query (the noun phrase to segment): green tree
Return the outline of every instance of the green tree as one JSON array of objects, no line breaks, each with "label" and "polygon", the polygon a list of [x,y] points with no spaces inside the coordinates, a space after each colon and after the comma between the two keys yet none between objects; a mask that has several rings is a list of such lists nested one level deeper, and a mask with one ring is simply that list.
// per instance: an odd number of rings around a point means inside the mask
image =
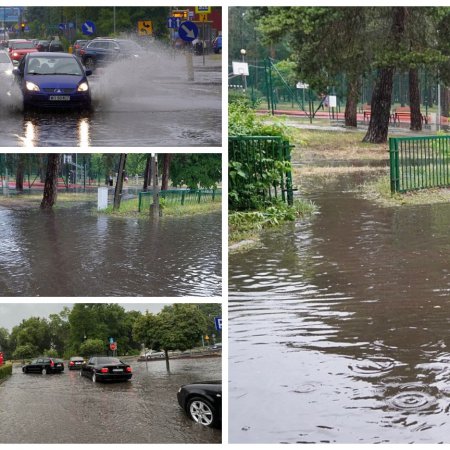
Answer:
[{"label": "green tree", "polygon": [[0,351],[4,353],[5,357],[5,359],[9,359],[11,357],[10,350],[10,344],[11,346],[10,339],[10,334],[6,328],[2,327],[0,327]]},{"label": "green tree", "polygon": [[23,344],[25,345],[20,345],[14,350],[13,354],[13,358],[16,359],[20,359],[24,360],[30,358],[32,358],[38,355],[39,351],[36,346],[35,346],[31,344]]},{"label": "green tree", "polygon": [[147,346],[155,350],[163,350],[165,353],[167,370],[170,370],[168,351],[177,350],[184,351],[195,347],[200,341],[207,329],[207,322],[205,316],[197,305],[189,304],[175,304],[170,306],[165,306],[161,312],[156,315],[148,312],[135,322],[134,334],[134,339],[143,343]]},{"label": "green tree", "polygon": [[105,354],[107,349],[106,345],[106,341],[102,341],[101,339],[88,339],[80,345],[80,352],[82,356],[87,357]]},{"label": "green tree", "polygon": [[174,154],[170,166],[170,177],[174,186],[181,186],[185,185],[191,189],[204,188],[215,188],[220,183],[222,178],[221,163],[222,158],[220,154],[206,154],[202,153],[188,154],[183,153],[181,154]]},{"label": "green tree", "polygon": [[38,350],[37,351],[42,353],[44,349],[51,347],[51,336],[48,322],[46,319],[35,317],[31,317],[31,318],[24,320],[18,325],[14,327],[11,333],[11,340],[15,348],[29,344]]}]

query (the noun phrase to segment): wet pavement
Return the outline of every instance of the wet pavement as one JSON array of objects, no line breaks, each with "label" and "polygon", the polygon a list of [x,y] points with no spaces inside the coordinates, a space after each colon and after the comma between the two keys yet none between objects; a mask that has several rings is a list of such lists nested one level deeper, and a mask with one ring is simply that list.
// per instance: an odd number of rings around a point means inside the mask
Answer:
[{"label": "wet pavement", "polygon": [[[107,67],[98,69],[90,79],[93,102],[93,111],[89,113],[57,112],[21,112],[21,94],[13,89],[11,98],[0,93],[0,146],[11,147],[18,146],[28,148],[54,146],[76,147],[99,146],[104,147],[127,146],[137,147],[150,146],[221,146],[222,139],[221,61],[208,61],[208,65],[203,67],[199,58],[195,57],[195,81],[188,81],[185,57],[181,55],[173,56],[164,54],[158,56],[151,66],[142,61],[114,63]],[[6,88],[0,81],[0,89],[6,92]]]},{"label": "wet pavement", "polygon": [[53,212],[44,212],[37,209],[13,210],[0,208],[0,295],[7,296],[188,296],[221,296],[221,213],[216,213],[183,217],[162,217],[156,224],[149,220],[111,217],[97,214],[95,203],[82,203],[76,206],[56,208]]},{"label": "wet pavement", "polygon": [[262,248],[230,256],[229,357],[229,377],[230,443],[266,442],[271,443],[448,443],[450,439],[450,326],[450,267],[450,204],[383,208],[359,196],[355,187],[365,179],[365,175],[357,174],[351,177],[343,176],[313,184],[306,195],[319,206],[319,213],[306,222],[288,225],[280,230],[264,234]]},{"label": "wet pavement", "polygon": [[36,374],[23,374],[20,367],[14,367],[13,376],[0,384],[0,443],[213,443],[221,443],[221,430],[213,429],[196,424],[187,417],[178,404],[176,394],[182,384],[221,378],[221,358],[202,358],[170,361],[171,373],[167,373],[164,361],[154,361],[148,364],[148,373],[145,363],[132,362],[133,376],[132,381],[121,383],[95,383],[79,375],[79,371],[66,371],[61,374],[46,375]]}]

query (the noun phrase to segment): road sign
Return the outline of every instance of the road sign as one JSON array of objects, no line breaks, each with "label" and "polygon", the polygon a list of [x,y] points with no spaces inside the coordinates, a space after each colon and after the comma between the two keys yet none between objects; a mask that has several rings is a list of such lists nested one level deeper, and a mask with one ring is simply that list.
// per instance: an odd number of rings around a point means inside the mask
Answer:
[{"label": "road sign", "polygon": [[94,23],[90,21],[85,21],[82,25],[82,33],[85,35],[91,35],[95,33],[96,27]]},{"label": "road sign", "polygon": [[110,350],[114,351],[117,350],[117,343],[115,342],[111,343],[110,344]]},{"label": "road sign", "polygon": [[199,32],[198,28],[195,23],[194,23],[190,21],[185,21],[183,22],[182,22],[179,28],[179,37],[183,40],[189,42],[191,42],[197,38]]},{"label": "road sign", "polygon": [[211,14],[211,7],[203,6],[198,6],[196,7],[195,8],[195,13],[198,14]]},{"label": "road sign", "polygon": [[174,17],[178,18],[185,19],[185,20],[189,18],[189,11],[187,10],[174,10],[171,12],[171,16]]},{"label": "road sign", "polygon": [[114,343],[114,338],[113,337],[109,337],[108,339],[110,344]]},{"label": "road sign", "polygon": [[138,34],[141,36],[148,36],[153,35],[153,25],[151,20],[142,20],[138,21]]},{"label": "road sign", "polygon": [[58,29],[62,31],[64,31],[66,29],[66,25],[65,23],[61,23],[58,25]]},{"label": "road sign", "polygon": [[182,23],[182,19],[177,17],[169,17],[168,20],[167,24],[168,28],[179,28],[180,24]]},{"label": "road sign", "polygon": [[207,22],[208,20],[208,14],[201,13],[199,14],[198,15],[198,20],[201,22]]},{"label": "road sign", "polygon": [[215,326],[216,330],[221,331],[222,329],[222,318],[220,317],[214,317]]}]

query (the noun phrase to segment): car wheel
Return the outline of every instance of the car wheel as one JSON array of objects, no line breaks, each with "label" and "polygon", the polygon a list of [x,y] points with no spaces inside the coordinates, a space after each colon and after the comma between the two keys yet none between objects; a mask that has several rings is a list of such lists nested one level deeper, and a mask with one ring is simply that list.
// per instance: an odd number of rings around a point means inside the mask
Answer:
[{"label": "car wheel", "polygon": [[92,380],[95,384],[97,381],[96,375],[95,371],[92,375]]},{"label": "car wheel", "polygon": [[48,368],[43,368],[42,371],[43,374],[48,374],[49,372]]},{"label": "car wheel", "polygon": [[25,367],[22,368],[23,373],[27,373],[27,371]]},{"label": "car wheel", "polygon": [[95,60],[91,57],[87,57],[85,61],[85,65],[86,69],[90,70],[94,70],[95,68]]},{"label": "car wheel", "polygon": [[211,404],[206,400],[202,398],[198,397],[193,397],[189,402],[187,407],[188,413],[191,419],[197,423],[206,426],[211,427],[216,424],[216,414],[215,410]]}]

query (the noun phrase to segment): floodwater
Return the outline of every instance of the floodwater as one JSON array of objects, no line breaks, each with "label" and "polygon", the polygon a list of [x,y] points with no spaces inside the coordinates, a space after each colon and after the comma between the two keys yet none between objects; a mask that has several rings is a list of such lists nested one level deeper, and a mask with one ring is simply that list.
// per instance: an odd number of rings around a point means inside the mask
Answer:
[{"label": "floodwater", "polygon": [[176,218],[162,217],[157,223],[141,219],[119,218],[96,214],[94,203],[83,203],[76,206],[56,208],[52,213],[33,209],[21,210],[0,209],[0,295],[11,296],[221,296],[221,214],[217,213]]},{"label": "floodwater", "polygon": [[80,376],[79,371],[66,371],[61,374],[46,375],[38,374],[23,374],[20,367],[14,368],[12,377],[0,384],[0,442],[5,443],[209,443],[221,443],[221,430],[212,429],[194,423],[184,413],[177,402],[177,391],[182,384],[221,378],[221,358],[205,358],[199,359],[171,360],[171,374],[166,372],[165,361],[155,361],[148,364],[148,373],[145,363],[131,362],[133,377],[131,381],[122,383],[93,383],[90,379]]},{"label": "floodwater", "polygon": [[89,113],[53,112],[21,112],[21,95],[16,88],[11,90],[9,80],[0,79],[0,146],[12,147],[16,146],[28,148],[53,146],[76,147],[99,146],[103,147],[126,146],[220,146],[222,141],[221,68],[220,63],[214,61],[203,67],[201,63],[201,57],[194,57],[194,81],[188,81],[187,69],[185,56],[169,53],[165,50],[156,50],[146,58],[122,61],[97,69],[89,79],[93,101],[93,111]]},{"label": "floodwater", "polygon": [[230,256],[229,357],[229,377],[230,442],[235,443],[435,443],[450,442],[450,204],[384,208],[358,197],[354,187],[364,179],[357,174],[355,178],[344,177],[311,187],[308,196],[319,206],[319,213],[305,223],[290,224],[281,230],[264,234],[263,248]]}]

